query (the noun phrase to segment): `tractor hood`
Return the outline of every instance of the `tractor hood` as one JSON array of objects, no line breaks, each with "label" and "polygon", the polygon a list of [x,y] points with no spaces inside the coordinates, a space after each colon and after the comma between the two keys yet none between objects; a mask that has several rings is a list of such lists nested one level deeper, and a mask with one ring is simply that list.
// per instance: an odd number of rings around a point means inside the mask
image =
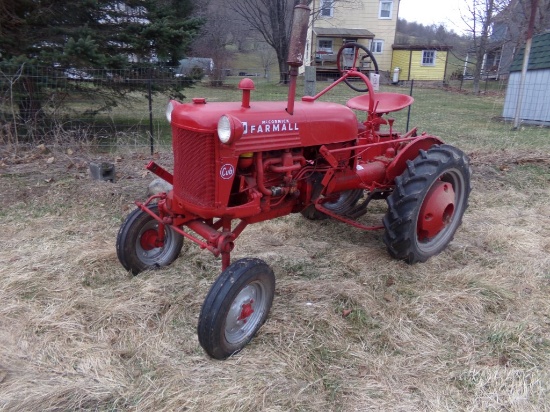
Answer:
[{"label": "tractor hood", "polygon": [[273,150],[296,147],[320,145],[353,140],[357,138],[358,124],[355,113],[346,106],[327,102],[296,102],[294,108],[294,114],[286,113],[286,102],[252,102],[249,107],[245,107],[239,102],[225,102],[207,103],[205,99],[194,99],[192,104],[179,104],[172,102],[175,106],[171,114],[171,123],[173,128],[179,128],[200,133],[215,134],[221,116],[225,115],[235,119],[242,124],[243,131],[242,136],[231,144],[236,153],[241,153],[253,151]]}]

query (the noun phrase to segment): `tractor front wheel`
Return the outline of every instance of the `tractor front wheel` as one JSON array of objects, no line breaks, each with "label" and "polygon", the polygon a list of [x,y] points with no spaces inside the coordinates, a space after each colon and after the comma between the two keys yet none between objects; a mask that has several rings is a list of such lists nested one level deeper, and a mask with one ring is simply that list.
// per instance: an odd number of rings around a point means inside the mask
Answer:
[{"label": "tractor front wheel", "polygon": [[[183,236],[172,229],[168,226],[165,226],[164,241],[162,245],[158,245],[158,230],[159,222],[147,213],[139,209],[137,209],[130,213],[122,225],[117,235],[116,248],[118,258],[125,269],[136,275],[145,270],[158,268],[169,265],[178,257],[183,245]],[[158,205],[153,205],[148,208],[153,212],[158,215]]]},{"label": "tractor front wheel", "polygon": [[267,264],[260,259],[246,258],[234,262],[223,271],[212,286],[203,304],[199,318],[198,329],[199,342],[208,355],[216,359],[224,359],[235,353],[239,352],[253,337],[266,320],[273,301],[275,286],[275,278],[273,272]]},{"label": "tractor front wheel", "polygon": [[412,161],[408,161],[406,170],[395,179],[395,189],[387,199],[388,210],[383,220],[385,231],[384,241],[391,256],[409,263],[423,262],[445,249],[453,237],[462,220],[463,215],[468,205],[468,198],[471,190],[468,158],[463,152],[453,146],[443,145],[433,147],[426,151],[421,150],[419,156]]}]

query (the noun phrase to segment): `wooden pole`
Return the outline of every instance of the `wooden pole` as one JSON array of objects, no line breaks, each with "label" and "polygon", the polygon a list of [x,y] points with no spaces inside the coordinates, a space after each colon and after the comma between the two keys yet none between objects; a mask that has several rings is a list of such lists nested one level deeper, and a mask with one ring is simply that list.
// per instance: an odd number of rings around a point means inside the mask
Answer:
[{"label": "wooden pole", "polygon": [[523,58],[523,62],[522,69],[518,91],[518,95],[516,105],[516,109],[514,121],[513,129],[517,129],[519,127],[522,104],[523,97],[525,84],[525,80],[527,72],[531,48],[533,34],[534,30],[534,26],[536,15],[538,8],[538,0],[531,0],[531,12],[528,26],[526,34],[526,44]]}]

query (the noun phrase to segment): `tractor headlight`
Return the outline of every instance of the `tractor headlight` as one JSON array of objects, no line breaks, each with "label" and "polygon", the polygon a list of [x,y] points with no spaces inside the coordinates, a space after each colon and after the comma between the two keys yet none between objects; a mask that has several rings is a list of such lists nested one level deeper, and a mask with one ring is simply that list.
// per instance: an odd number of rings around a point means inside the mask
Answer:
[{"label": "tractor headlight", "polygon": [[166,109],[166,117],[169,123],[171,123],[171,114],[175,107],[175,103],[174,101],[170,101],[167,106]]},{"label": "tractor headlight", "polygon": [[217,131],[220,142],[224,144],[228,144],[232,143],[241,137],[244,131],[244,127],[242,123],[237,119],[232,116],[228,115],[224,115],[219,118],[218,124]]},{"label": "tractor headlight", "polygon": [[219,119],[217,131],[218,131],[218,136],[221,143],[227,144],[231,139],[231,124],[229,118],[225,115]]}]

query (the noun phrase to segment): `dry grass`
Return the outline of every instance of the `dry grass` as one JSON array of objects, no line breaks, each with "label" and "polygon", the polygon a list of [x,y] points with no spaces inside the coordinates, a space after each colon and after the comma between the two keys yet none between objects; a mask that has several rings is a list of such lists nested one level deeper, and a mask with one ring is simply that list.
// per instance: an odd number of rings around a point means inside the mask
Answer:
[{"label": "dry grass", "polygon": [[[333,221],[311,222],[294,215],[249,227],[239,240],[233,258],[256,256],[268,261],[277,275],[276,298],[268,321],[246,350],[224,362],[210,360],[203,352],[196,337],[197,317],[204,297],[219,271],[219,261],[192,244],[187,246],[184,255],[168,268],[131,278],[118,263],[114,247],[117,230],[134,199],[143,198],[151,176],[143,175],[144,158],[131,153],[113,155],[119,178],[115,184],[90,181],[83,165],[94,156],[75,149],[71,156],[60,153],[31,153],[17,160],[4,158],[1,169],[0,228],[3,238],[0,261],[0,407],[1,411],[59,411],[82,410],[105,411],[368,411],[550,411],[550,191],[548,181],[549,154],[504,150],[496,154],[481,150],[471,153],[474,172],[474,189],[464,223],[448,250],[424,264],[410,266],[389,258],[378,233],[365,233]],[[159,163],[170,166],[170,153],[164,153]]]}]

